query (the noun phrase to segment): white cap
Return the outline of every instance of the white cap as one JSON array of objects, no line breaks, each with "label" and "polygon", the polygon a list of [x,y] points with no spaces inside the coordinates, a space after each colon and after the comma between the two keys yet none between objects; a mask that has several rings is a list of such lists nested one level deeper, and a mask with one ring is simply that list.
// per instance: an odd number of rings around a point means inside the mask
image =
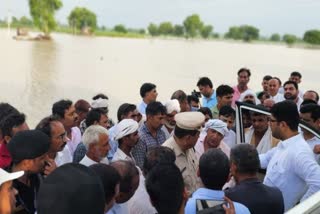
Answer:
[{"label": "white cap", "polygon": [[199,130],[200,132],[203,123],[205,122],[205,117],[202,113],[198,112],[183,112],[175,115],[176,126],[177,126],[182,129],[189,130]]},{"label": "white cap", "polygon": [[20,177],[24,174],[24,171],[20,171],[11,173],[9,173],[4,170],[0,168],[0,185],[1,185],[6,182],[9,181],[16,179]]},{"label": "white cap", "polygon": [[124,137],[137,131],[139,127],[139,125],[135,120],[131,119],[123,119],[116,125],[115,130],[115,134],[114,139],[117,140],[118,140]]},{"label": "white cap", "polygon": [[92,110],[93,109],[100,108],[104,108],[108,107],[108,101],[109,100],[100,98],[98,99],[93,101],[91,105]]},{"label": "white cap", "polygon": [[205,124],[204,131],[205,133],[206,131],[207,133],[208,129],[212,129],[218,132],[224,136],[225,136],[228,132],[227,124],[224,122],[218,119],[210,119],[212,120],[207,120],[209,121]]},{"label": "white cap", "polygon": [[167,101],[165,104],[167,114],[171,114],[173,111],[177,111],[175,112],[179,113],[181,109],[180,108],[180,104],[178,100],[177,99],[174,99]]}]

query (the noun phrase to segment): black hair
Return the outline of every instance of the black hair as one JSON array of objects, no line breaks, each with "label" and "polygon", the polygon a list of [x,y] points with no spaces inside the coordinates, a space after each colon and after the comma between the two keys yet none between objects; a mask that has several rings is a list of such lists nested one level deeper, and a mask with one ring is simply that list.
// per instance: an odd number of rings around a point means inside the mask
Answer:
[{"label": "black hair", "polygon": [[146,111],[146,115],[150,115],[155,116],[153,115],[164,114],[165,116],[166,112],[166,108],[162,103],[156,101],[149,103],[147,106]]},{"label": "black hair", "polygon": [[182,138],[188,135],[194,136],[200,131],[196,130],[189,130],[183,129],[177,126],[175,126],[174,133],[174,135],[178,138]]},{"label": "black hair", "polygon": [[257,97],[258,99],[262,99],[262,98],[265,94],[267,99],[270,98],[270,96],[267,92],[263,91],[259,93],[258,93]]},{"label": "black hair", "polygon": [[258,153],[256,149],[253,145],[247,144],[238,144],[231,149],[230,156],[230,162],[235,164],[237,167],[237,172],[241,173],[242,174],[252,174],[257,173],[260,167],[260,162]]},{"label": "black hair", "polygon": [[102,93],[100,93],[96,95],[92,98],[92,100],[96,100],[101,98],[102,99],[107,99],[108,100],[109,99],[108,96]]},{"label": "black hair", "polygon": [[120,180],[120,192],[125,193],[127,193],[131,191],[133,187],[132,186],[132,182],[135,176],[139,176],[139,172],[137,168],[131,161],[119,160],[115,162],[112,162],[110,165],[116,169],[120,175],[121,179]]},{"label": "black hair", "polygon": [[293,71],[290,75],[291,76],[295,76],[299,77],[300,80],[302,77],[301,73],[297,71]]},{"label": "black hair", "polygon": [[140,95],[143,99],[145,97],[146,93],[151,91],[156,88],[156,85],[151,83],[144,83],[140,88]]},{"label": "black hair", "polygon": [[181,90],[178,90],[176,91],[172,94],[171,99],[176,99],[180,102],[179,103],[186,101],[184,100],[187,100],[187,96],[185,92]]},{"label": "black hair", "polygon": [[240,68],[237,74],[239,77],[240,73],[245,72],[247,72],[249,78],[251,75],[251,73],[249,69],[247,68]]},{"label": "black hair", "polygon": [[0,122],[0,127],[2,134],[3,137],[8,136],[13,137],[12,134],[13,134],[12,132],[13,128],[21,125],[24,123],[25,123],[26,118],[24,114],[23,113],[15,112],[13,113],[12,113],[3,118]]},{"label": "black hair", "polygon": [[143,164],[143,169],[144,175],[147,175],[150,170],[155,166],[158,164],[163,163],[174,163],[176,159],[175,153],[174,153],[172,149],[168,148],[169,147],[157,146],[159,147],[155,147],[148,151]]},{"label": "black hair", "polygon": [[197,96],[193,95],[188,95],[187,98],[189,104],[191,104],[191,101],[193,101],[197,103],[199,103],[199,98]]},{"label": "black hair", "polygon": [[64,118],[65,111],[69,109],[72,105],[72,101],[70,100],[60,100],[53,104],[52,111],[52,115],[57,116],[60,118]]},{"label": "black hair", "polygon": [[105,198],[106,203],[110,203],[110,202],[115,195],[116,193],[115,191],[116,185],[120,183],[120,180],[121,178],[117,170],[111,166],[104,164],[99,163],[89,166],[90,170],[91,169],[96,173],[101,180],[102,184],[104,188]]},{"label": "black hair", "polygon": [[303,113],[311,113],[311,119],[312,117],[313,121],[315,121],[320,118],[320,106],[316,104],[306,104],[302,106],[301,105],[300,112]]},{"label": "black hair", "polygon": [[231,94],[235,93],[234,92],[233,88],[228,85],[220,85],[216,90],[216,95],[217,97],[221,97]]},{"label": "black hair", "polygon": [[297,105],[292,101],[290,100],[286,100],[281,102],[280,102],[273,105],[270,111],[271,111],[271,113],[275,118],[278,122],[284,121],[289,127],[292,131],[296,131],[298,130],[299,118],[299,114],[297,109]]},{"label": "black hair", "polygon": [[223,106],[219,111],[219,116],[221,115],[227,117],[233,116],[231,117],[235,118],[235,114],[236,114],[235,110],[230,106]]},{"label": "black hair", "polygon": [[89,111],[85,120],[85,123],[87,127],[88,127],[94,124],[94,122],[99,122],[101,118],[102,115],[106,115],[105,111],[103,109],[97,108],[98,109],[93,109]]},{"label": "black hair", "polygon": [[52,122],[58,122],[59,120],[57,117],[53,116],[49,116],[44,118],[37,124],[38,125],[34,128],[37,130],[41,131],[47,135],[51,138],[52,136],[52,126],[51,128]]},{"label": "black hair", "polygon": [[117,113],[117,117],[118,121],[121,121],[121,119],[124,115],[124,117],[128,115],[128,113],[134,111],[136,109],[136,105],[127,103],[125,103],[121,105],[118,109]]},{"label": "black hair", "polygon": [[159,214],[177,214],[183,202],[184,184],[183,178],[181,173],[178,167],[173,163],[169,164],[159,164],[152,169],[148,174],[145,181],[146,189],[154,206]]},{"label": "black hair", "polygon": [[317,106],[317,102],[313,100],[309,99],[305,99],[305,101],[304,99],[300,106],[300,108],[305,105],[312,104],[316,104]]},{"label": "black hair", "polygon": [[297,91],[298,89],[298,84],[296,82],[292,81],[287,81],[283,84],[283,88],[284,87],[289,84],[295,85],[294,86]]},{"label": "black hair", "polygon": [[211,80],[207,77],[202,77],[198,80],[197,85],[197,87],[202,86],[210,86],[208,87],[213,88],[213,85]]},{"label": "black hair", "polygon": [[0,103],[0,120],[1,120],[7,116],[12,113],[19,113],[19,111],[14,107],[8,103]]},{"label": "black hair", "polygon": [[209,149],[200,157],[199,166],[200,178],[206,188],[214,190],[221,190],[225,183],[227,182],[230,170],[230,166],[228,158],[220,149]]},{"label": "black hair", "polygon": [[272,79],[272,76],[268,75],[265,75],[263,78],[263,80],[270,81],[268,80]]},{"label": "black hair", "polygon": [[200,112],[205,115],[209,115],[210,119],[214,118],[213,117],[211,110],[207,107],[202,107],[200,108],[196,111]]}]

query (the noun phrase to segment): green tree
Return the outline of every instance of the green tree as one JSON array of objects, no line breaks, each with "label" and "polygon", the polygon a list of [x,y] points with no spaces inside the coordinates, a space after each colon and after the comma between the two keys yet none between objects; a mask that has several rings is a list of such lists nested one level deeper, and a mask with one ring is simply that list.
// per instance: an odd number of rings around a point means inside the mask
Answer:
[{"label": "green tree", "polygon": [[40,29],[46,36],[49,36],[50,32],[55,29],[56,25],[56,21],[54,16],[55,12],[61,8],[62,4],[61,0],[29,0],[30,13],[32,17],[34,25]]},{"label": "green tree", "polygon": [[173,29],[173,35],[178,36],[179,37],[184,35],[184,27],[181,25],[175,25]]},{"label": "green tree", "polygon": [[243,25],[239,27],[235,26],[230,27],[228,32],[226,33],[225,37],[227,38],[231,38],[237,40],[241,39],[245,41],[249,41],[258,39],[259,37],[259,29],[249,25]]},{"label": "green tree", "polygon": [[26,16],[22,16],[19,21],[19,24],[22,26],[32,26],[33,25],[32,20],[28,19]]},{"label": "green tree", "polygon": [[276,42],[281,40],[281,38],[279,34],[275,33],[276,34],[272,34],[270,38],[270,41],[275,41]]},{"label": "green tree", "polygon": [[242,39],[242,32],[241,32],[239,27],[235,26],[231,26],[233,27],[230,27],[228,32],[225,34],[225,38],[233,39],[238,40]]},{"label": "green tree", "polygon": [[146,33],[145,29],[141,28],[143,29],[139,29],[138,32],[140,34],[145,34]]},{"label": "green tree", "polygon": [[203,26],[200,32],[202,37],[204,38],[208,38],[212,32],[213,31],[213,27],[210,25],[205,25],[207,26]]},{"label": "green tree", "polygon": [[120,25],[116,25],[114,28],[114,31],[121,33],[125,33],[124,34],[128,32],[128,31],[125,27],[124,25],[118,24]]},{"label": "green tree", "polygon": [[173,33],[173,24],[172,26],[171,22],[164,22],[160,23],[158,30],[159,34],[164,35],[169,35]]},{"label": "green tree", "polygon": [[295,35],[289,34],[285,34],[282,39],[282,40],[288,44],[288,45],[292,45],[293,44],[297,41],[297,37]]},{"label": "green tree", "polygon": [[156,25],[152,23],[150,23],[148,27],[148,31],[151,36],[155,36],[159,35],[159,33],[157,25]]},{"label": "green tree", "polygon": [[315,44],[319,45],[320,43],[320,30],[310,30],[306,32],[305,33],[303,39],[306,42],[311,44]]},{"label": "green tree", "polygon": [[242,25],[244,26],[240,26],[240,30],[242,33],[242,38],[243,40],[248,42],[250,41],[259,39],[259,29],[258,29],[253,26],[247,25]]},{"label": "green tree", "polygon": [[190,16],[189,16],[185,19],[183,23],[185,30],[187,36],[192,38],[198,35],[200,32],[203,26],[203,24],[199,16],[200,15],[194,14]]},{"label": "green tree", "polygon": [[97,25],[97,19],[96,14],[85,8],[77,7],[73,9],[68,17],[68,21],[70,26],[73,27],[78,28],[76,29],[81,30],[85,27],[90,27],[92,32],[93,31],[96,29]]}]

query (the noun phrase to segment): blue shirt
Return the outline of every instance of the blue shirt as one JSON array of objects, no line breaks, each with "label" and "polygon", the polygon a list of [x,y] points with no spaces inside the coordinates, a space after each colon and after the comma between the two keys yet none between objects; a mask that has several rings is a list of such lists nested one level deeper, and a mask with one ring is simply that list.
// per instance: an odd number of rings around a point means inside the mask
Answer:
[{"label": "blue shirt", "polygon": [[145,115],[146,113],[146,109],[147,105],[143,100],[137,107],[137,109],[140,113]]},{"label": "blue shirt", "polygon": [[[210,199],[219,201],[223,201],[224,193],[223,191],[213,190],[205,188],[200,188],[194,192],[187,202],[185,209],[185,214],[196,214],[196,201],[197,199],[210,200]],[[250,212],[248,209],[248,208],[241,204],[236,202],[232,202],[234,203],[235,211],[236,214],[250,214]]]},{"label": "blue shirt", "polygon": [[261,166],[263,168],[267,168],[267,172],[264,181],[264,185],[273,186],[279,188],[283,195],[285,208],[286,211],[293,207],[301,200],[303,200],[320,190],[320,167],[315,160],[315,158],[309,146],[300,134],[299,134],[279,143],[278,146],[268,151],[267,153],[259,155]]},{"label": "blue shirt", "polygon": [[210,98],[207,98],[203,96],[202,99],[202,107],[209,107],[207,108],[212,109],[217,103],[216,93],[214,90],[214,92],[211,96]]},{"label": "blue shirt", "polygon": [[108,130],[109,134],[109,141],[110,149],[107,156],[108,160],[111,161],[113,157],[117,150],[118,146],[118,140],[117,142],[114,138],[116,133],[115,134],[116,125],[115,125]]}]

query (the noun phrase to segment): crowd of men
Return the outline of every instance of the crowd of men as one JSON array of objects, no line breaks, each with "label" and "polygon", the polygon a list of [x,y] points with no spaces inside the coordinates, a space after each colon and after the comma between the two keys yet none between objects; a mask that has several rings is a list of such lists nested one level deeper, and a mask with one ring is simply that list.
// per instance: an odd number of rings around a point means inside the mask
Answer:
[{"label": "crowd of men", "polygon": [[[33,130],[28,127],[24,114],[8,103],[0,103],[0,214],[16,214],[68,214],[73,213],[82,214],[155,214],[236,213],[243,214],[284,213],[320,190],[320,139],[315,135],[320,129],[320,115],[319,96],[316,91],[310,90],[304,92],[299,87],[302,77],[299,72],[292,72],[288,80],[282,84],[279,78],[266,75],[262,80],[262,91],[256,92],[249,88],[250,70],[242,67],[238,72],[238,84],[232,87],[224,84],[214,89],[213,84],[208,77],[201,77],[196,84],[200,92],[193,92],[190,96],[181,90],[176,90],[166,102],[157,101],[157,88],[155,84],[145,82],[140,88],[141,102],[137,105],[129,103],[124,103],[118,107],[116,125],[108,117],[108,97],[102,93],[93,97],[92,101],[79,100],[74,103],[69,100],[59,100],[52,105],[52,113],[41,120]],[[236,117],[235,107],[237,100],[271,113],[271,116],[260,111],[243,111],[242,118],[245,136],[244,142],[237,142],[235,121]],[[309,128],[299,128],[299,121],[303,121]]]}]

